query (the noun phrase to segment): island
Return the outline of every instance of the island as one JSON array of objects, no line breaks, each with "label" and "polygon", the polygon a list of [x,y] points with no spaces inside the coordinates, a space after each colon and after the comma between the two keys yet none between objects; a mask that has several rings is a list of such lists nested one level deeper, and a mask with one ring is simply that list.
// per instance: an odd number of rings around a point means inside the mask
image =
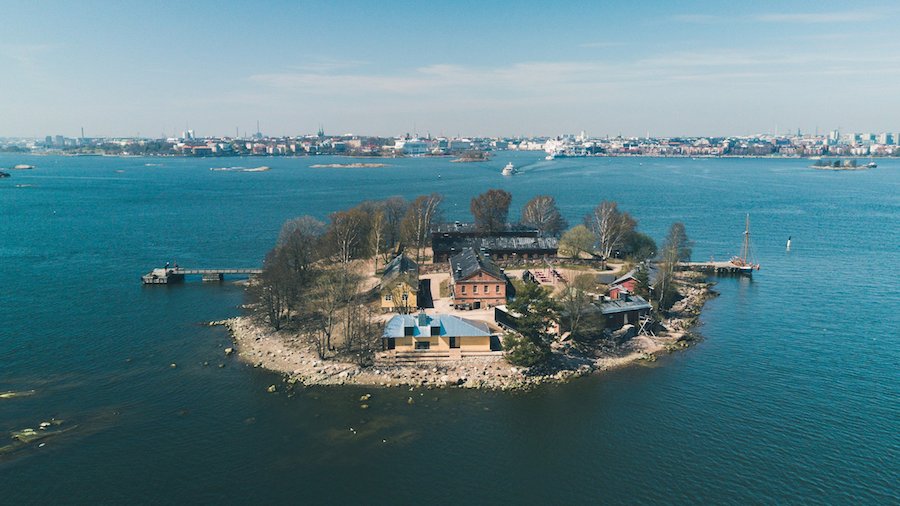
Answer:
[{"label": "island", "polygon": [[614,202],[602,202],[577,225],[568,229],[552,196],[536,196],[525,207],[517,224],[507,222],[511,194],[494,188],[472,199],[473,222],[438,223],[440,194],[423,195],[410,202],[398,197],[332,213],[328,225],[306,215],[286,222],[259,275],[249,282],[246,315],[210,323],[228,327],[235,345],[225,351],[252,365],[281,373],[288,385],[428,386],[513,390],[569,379],[638,362],[655,361],[658,355],[688,347],[698,337],[693,330],[705,301],[716,295],[703,274],[679,269],[691,256],[691,243],[682,224],[674,222],[662,248],[637,229],[637,221]]},{"label": "island", "polygon": [[347,163],[343,164],[339,163],[325,164],[316,164],[310,165],[310,168],[382,168],[390,166],[384,163],[358,163]]},{"label": "island", "polygon": [[818,159],[809,167],[812,168],[822,170],[840,170],[847,171],[864,170],[877,167],[876,162],[871,162],[865,165],[859,165],[857,160],[853,159],[828,161],[823,159]]}]

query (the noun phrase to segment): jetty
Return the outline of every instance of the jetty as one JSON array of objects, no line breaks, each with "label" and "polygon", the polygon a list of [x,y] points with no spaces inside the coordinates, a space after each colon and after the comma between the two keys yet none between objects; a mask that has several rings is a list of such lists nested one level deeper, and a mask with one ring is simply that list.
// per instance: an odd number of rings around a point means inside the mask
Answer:
[{"label": "jetty", "polygon": [[707,262],[679,262],[676,267],[679,270],[689,270],[721,275],[740,275],[751,276],[754,270],[760,270],[760,264],[756,263],[752,260],[751,244],[750,239],[750,220],[748,214],[746,218],[745,229],[743,236],[743,241],[740,254],[731,258],[729,261],[718,261],[711,260]]},{"label": "jetty", "polygon": [[202,281],[207,282],[220,282],[224,280],[225,275],[229,275],[249,277],[258,275],[262,273],[262,269],[254,268],[205,269],[171,268],[156,268],[141,277],[143,284],[151,285],[180,283],[184,281],[186,276],[201,276]]},{"label": "jetty", "polygon": [[750,275],[753,269],[758,270],[758,266],[749,267],[745,265],[738,265],[732,261],[708,261],[706,262],[679,262],[676,267],[677,270],[688,271],[694,271],[722,275]]}]

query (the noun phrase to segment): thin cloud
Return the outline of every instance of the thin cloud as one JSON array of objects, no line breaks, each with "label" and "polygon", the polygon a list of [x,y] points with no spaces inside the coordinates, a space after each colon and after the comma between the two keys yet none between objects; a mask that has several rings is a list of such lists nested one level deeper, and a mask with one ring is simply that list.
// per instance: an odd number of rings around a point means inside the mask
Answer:
[{"label": "thin cloud", "polygon": [[454,101],[469,104],[475,99],[487,101],[529,99],[541,102],[550,96],[595,96],[599,93],[632,93],[636,90],[660,89],[686,82],[754,82],[761,85],[777,80],[795,79],[804,82],[816,76],[839,75],[848,71],[868,76],[889,74],[883,70],[898,68],[900,56],[841,54],[818,51],[776,54],[764,51],[711,50],[703,52],[675,52],[652,57],[617,61],[536,61],[520,62],[499,66],[481,66],[454,64],[434,64],[411,69],[370,74],[359,71],[309,72],[286,71],[253,75],[247,79],[261,90],[270,90],[296,96],[342,97],[357,100],[374,100],[403,97],[438,102]]},{"label": "thin cloud", "polygon": [[795,23],[808,24],[858,22],[875,20],[881,15],[874,11],[844,11],[842,12],[829,12],[783,13],[771,13],[754,16],[754,19],[758,21],[776,23]]}]

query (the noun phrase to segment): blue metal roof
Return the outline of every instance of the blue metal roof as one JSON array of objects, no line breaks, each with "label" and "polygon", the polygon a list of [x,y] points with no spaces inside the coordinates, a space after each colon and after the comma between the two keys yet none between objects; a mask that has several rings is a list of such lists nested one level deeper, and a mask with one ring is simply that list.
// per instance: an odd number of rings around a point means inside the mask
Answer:
[{"label": "blue metal roof", "polygon": [[431,336],[431,327],[440,327],[440,336],[467,336],[471,337],[480,336],[491,336],[490,330],[485,323],[466,319],[451,315],[440,314],[430,315],[425,315],[424,321],[420,321],[420,315],[395,315],[387,322],[382,337],[393,338],[406,337],[405,328],[413,327],[413,337]]},{"label": "blue metal roof", "polygon": [[652,307],[646,300],[639,296],[635,295],[630,295],[627,300],[625,299],[619,299],[604,301],[597,304],[600,307],[602,314],[606,315],[636,310],[650,310]]}]

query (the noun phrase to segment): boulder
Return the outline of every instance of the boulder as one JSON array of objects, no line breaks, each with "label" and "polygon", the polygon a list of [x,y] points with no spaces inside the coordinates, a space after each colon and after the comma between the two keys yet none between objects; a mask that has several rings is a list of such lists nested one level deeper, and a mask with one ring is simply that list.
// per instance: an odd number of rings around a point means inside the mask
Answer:
[{"label": "boulder", "polygon": [[268,393],[274,393],[278,390],[277,389],[276,385],[273,384],[268,387],[267,390]]}]

